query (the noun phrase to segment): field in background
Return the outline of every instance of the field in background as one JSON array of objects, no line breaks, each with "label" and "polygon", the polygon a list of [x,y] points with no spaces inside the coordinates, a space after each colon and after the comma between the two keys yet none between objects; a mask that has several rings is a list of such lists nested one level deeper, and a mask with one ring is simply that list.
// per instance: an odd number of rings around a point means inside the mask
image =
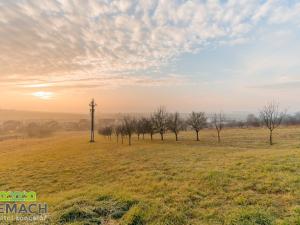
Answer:
[{"label": "field in background", "polygon": [[28,121],[37,121],[37,118],[39,118],[38,121],[48,120],[67,121],[77,121],[81,119],[85,119],[88,118],[88,114],[65,113],[51,112],[28,111],[10,110],[8,110],[0,109],[0,122],[9,120]]},{"label": "field in background", "polygon": [[48,202],[50,209],[49,224],[111,224],[160,224],[165,225],[200,224],[204,225],[215,224],[247,225],[254,224],[300,224],[300,127],[279,128],[274,134],[274,146],[268,146],[268,132],[264,129],[225,129],[222,133],[222,144],[217,143],[215,130],[205,130],[200,133],[200,142],[194,141],[194,132],[180,133],[180,142],[175,142],[173,134],[169,134],[163,143],[157,135],[152,143],[147,135],[145,141],[134,138],[132,146],[128,146],[126,140],[123,145],[114,139],[110,141],[97,135],[95,144],[88,143],[88,133],[61,133],[49,138],[38,139],[10,140],[0,142],[0,190],[30,190],[38,192],[38,201]]}]

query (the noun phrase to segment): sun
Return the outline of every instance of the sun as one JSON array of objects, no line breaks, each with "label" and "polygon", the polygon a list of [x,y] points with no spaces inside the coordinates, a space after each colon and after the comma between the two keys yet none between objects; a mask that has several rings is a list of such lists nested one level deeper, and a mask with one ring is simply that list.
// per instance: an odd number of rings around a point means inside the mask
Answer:
[{"label": "sun", "polygon": [[39,98],[43,100],[51,100],[49,99],[53,98],[54,94],[53,92],[49,92],[39,91],[40,92],[35,92],[31,94],[33,96]]}]

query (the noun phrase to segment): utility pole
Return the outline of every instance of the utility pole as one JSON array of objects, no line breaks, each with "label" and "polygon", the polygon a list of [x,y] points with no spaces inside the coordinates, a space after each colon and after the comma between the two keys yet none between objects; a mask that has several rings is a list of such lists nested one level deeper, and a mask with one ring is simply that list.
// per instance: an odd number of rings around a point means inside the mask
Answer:
[{"label": "utility pole", "polygon": [[93,98],[90,104],[89,103],[91,115],[91,133],[90,142],[95,142],[94,137],[94,129],[95,125],[94,127],[95,123],[94,124],[95,116],[95,109],[96,105],[94,100]]}]

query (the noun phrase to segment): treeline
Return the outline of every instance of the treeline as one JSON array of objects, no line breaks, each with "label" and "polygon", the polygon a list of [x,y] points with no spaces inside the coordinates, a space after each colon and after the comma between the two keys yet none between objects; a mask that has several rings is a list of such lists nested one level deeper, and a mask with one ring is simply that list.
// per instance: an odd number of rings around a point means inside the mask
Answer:
[{"label": "treeline", "polygon": [[[202,129],[207,128],[215,128],[217,135],[217,141],[221,142],[221,132],[224,127],[236,127],[240,128],[259,127],[267,127],[270,132],[270,144],[273,144],[272,135],[274,130],[280,125],[300,125],[300,112],[293,115],[288,115],[284,112],[280,112],[277,104],[271,103],[261,109],[259,115],[249,114],[245,120],[233,120],[225,117],[224,113],[216,113],[208,115],[203,112],[193,112],[186,116],[182,116],[179,112],[169,113],[164,107],[160,107],[149,116],[143,116],[135,117],[131,115],[116,118],[104,119],[99,120],[97,124],[101,125],[98,131],[101,134],[110,138],[114,135],[123,142],[126,137],[130,145],[132,135],[136,134],[139,139],[144,138],[147,133],[152,141],[154,134],[159,134],[161,140],[164,140],[164,133],[169,132],[174,133],[175,140],[178,141],[181,131],[192,130],[195,132],[195,139],[199,142],[199,134]],[[3,139],[3,135],[21,135],[29,137],[43,137],[48,136],[57,131],[84,131],[90,129],[90,121],[86,119],[82,119],[76,122],[58,122],[54,120],[44,121],[34,121],[28,122],[12,120],[6,121],[0,124],[0,134]]]},{"label": "treeline", "polygon": [[[228,127],[237,127],[241,128],[256,127],[261,127],[265,125],[263,120],[262,120],[260,116],[257,116],[253,114],[249,114],[246,119],[247,120],[227,120],[226,125]],[[300,125],[300,112],[298,112],[292,115],[288,114],[284,116],[281,124],[284,125],[288,126],[291,125]]]},{"label": "treeline", "polygon": [[28,122],[13,120],[4,121],[0,126],[0,134],[4,135],[17,134],[21,134],[30,137],[45,137],[50,135],[58,131],[81,131],[88,130],[90,127],[90,121],[86,119],[82,119],[77,122],[58,122],[54,120],[34,122],[33,121],[29,122]]},{"label": "treeline", "polygon": [[288,125],[295,125],[300,124],[300,112],[292,116],[291,115],[285,116],[285,112],[279,112],[278,105],[272,103],[265,106],[260,112],[260,116],[258,117],[250,113],[245,121],[228,120],[223,113],[215,113],[209,117],[203,112],[192,112],[187,118],[183,118],[178,112],[172,113],[168,113],[164,107],[159,107],[151,116],[136,118],[132,116],[125,116],[114,124],[107,125],[102,127],[98,130],[99,134],[106,136],[110,139],[114,134],[117,138],[118,142],[120,137],[123,144],[125,136],[128,140],[129,145],[131,145],[132,134],[136,134],[138,139],[143,138],[147,133],[152,141],[154,134],[159,134],[162,141],[164,140],[164,135],[167,131],[173,133],[176,141],[178,141],[180,132],[186,130],[193,130],[195,133],[195,141],[200,141],[199,132],[205,128],[215,128],[217,135],[217,141],[221,143],[221,132],[224,127],[255,127],[266,126],[270,131],[270,144],[273,144],[272,139],[272,131],[281,124],[284,123]]},{"label": "treeline", "polygon": [[172,132],[176,141],[180,140],[179,139],[180,132],[185,130],[192,129],[195,133],[195,140],[200,141],[199,132],[206,127],[213,127],[216,129],[219,143],[221,140],[221,131],[226,124],[225,115],[222,113],[218,113],[214,114],[211,118],[208,118],[204,112],[192,112],[187,118],[183,118],[178,112],[172,113],[168,113],[164,107],[159,107],[151,116],[147,117],[136,118],[131,116],[125,116],[114,124],[101,127],[98,131],[98,133],[105,136],[109,139],[111,139],[112,135],[115,135],[118,142],[120,138],[122,143],[126,137],[130,146],[131,144],[132,135],[136,134],[138,139],[144,139],[145,135],[149,135],[151,140],[153,140],[153,134],[159,134],[160,140],[164,141],[164,136],[167,131]]}]

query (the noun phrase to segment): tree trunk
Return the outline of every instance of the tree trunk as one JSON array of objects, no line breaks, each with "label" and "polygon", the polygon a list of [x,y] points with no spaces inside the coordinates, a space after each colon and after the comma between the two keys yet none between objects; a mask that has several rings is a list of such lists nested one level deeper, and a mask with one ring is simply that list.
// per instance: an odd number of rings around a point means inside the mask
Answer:
[{"label": "tree trunk", "polygon": [[130,146],[131,144],[131,135],[128,136],[129,144]]},{"label": "tree trunk", "polygon": [[151,141],[153,140],[153,133],[152,132],[150,133]]},{"label": "tree trunk", "polygon": [[121,138],[121,142],[123,145],[123,141],[124,137],[122,134]]},{"label": "tree trunk", "polygon": [[139,141],[140,134],[138,134],[138,139]]},{"label": "tree trunk", "polygon": [[220,135],[220,131],[218,129],[217,134],[218,132],[218,143],[222,142],[221,141]]},{"label": "tree trunk", "polygon": [[142,139],[144,140],[144,132],[142,135]]},{"label": "tree trunk", "polygon": [[270,130],[270,134],[269,141],[270,145],[273,145],[272,132],[272,130]]},{"label": "tree trunk", "polygon": [[176,131],[175,133],[176,141],[178,141],[178,135]]},{"label": "tree trunk", "polygon": [[195,140],[199,141],[199,131],[196,131],[196,132],[197,139]]}]

